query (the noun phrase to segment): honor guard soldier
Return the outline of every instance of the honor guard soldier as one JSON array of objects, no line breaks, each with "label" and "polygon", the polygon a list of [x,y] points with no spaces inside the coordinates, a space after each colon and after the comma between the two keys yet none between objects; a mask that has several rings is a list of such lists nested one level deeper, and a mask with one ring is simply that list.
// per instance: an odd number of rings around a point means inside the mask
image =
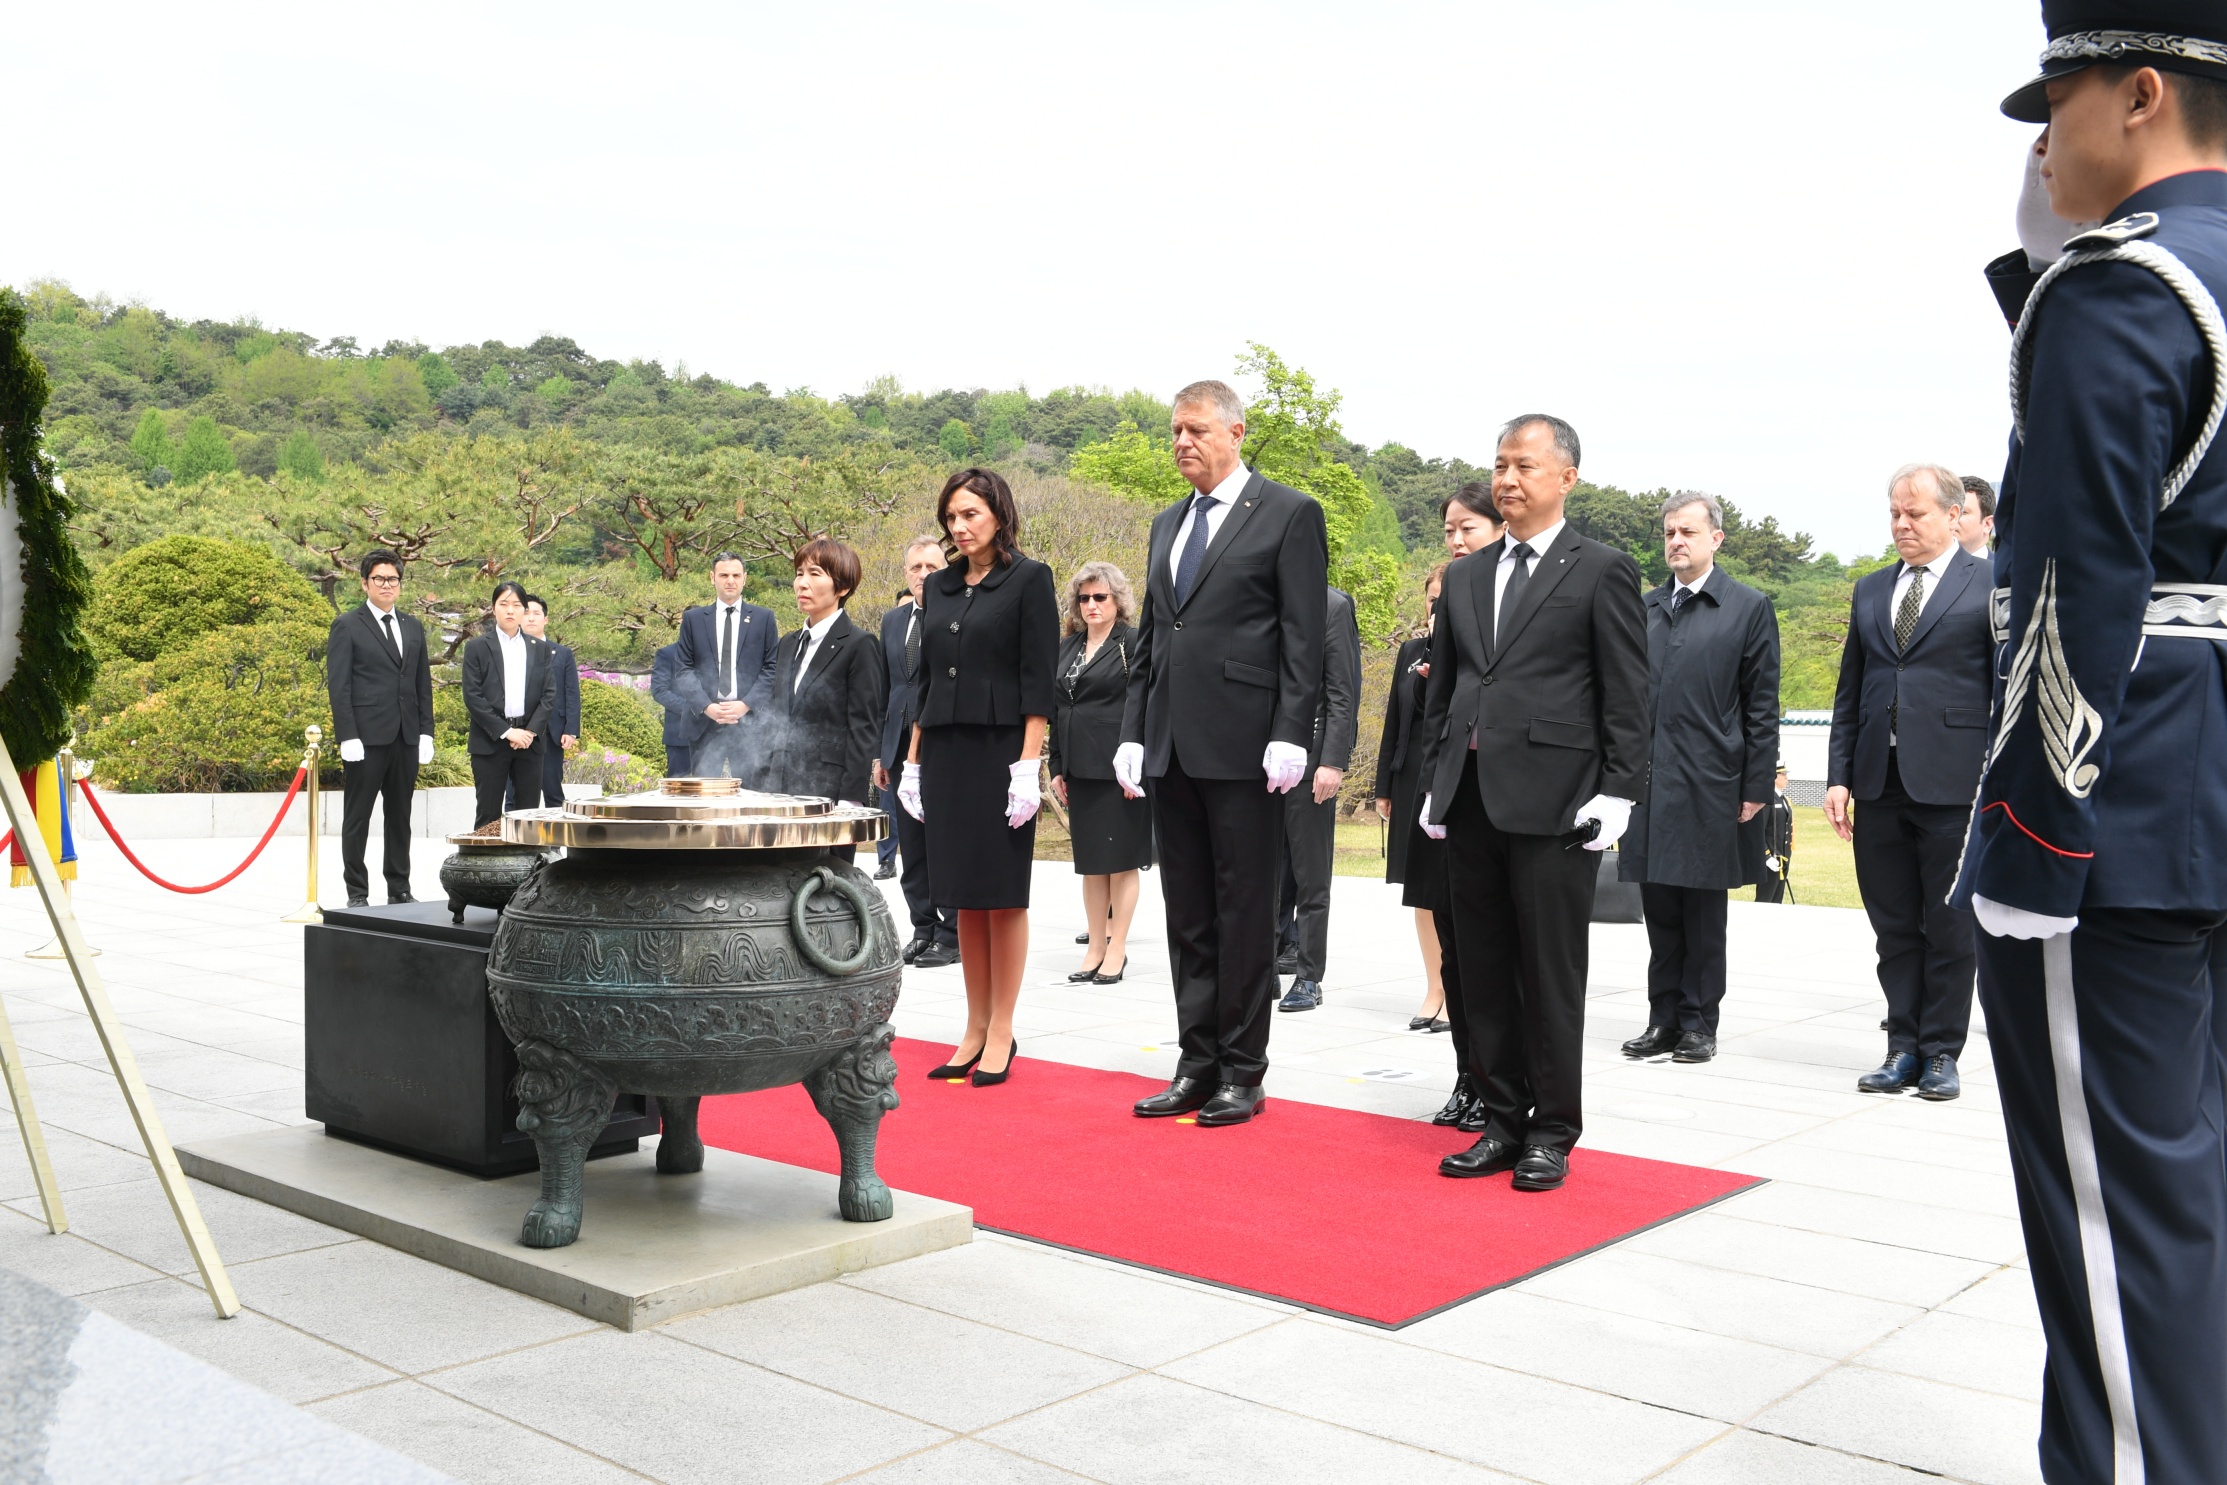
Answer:
[{"label": "honor guard soldier", "polygon": [[2013,439],[1999,506],[1994,601],[1996,657],[1991,742],[1953,902],[1971,907],[1982,930],[1978,969],[2039,1308],[2048,1342],[2039,1461],[2048,1482],[2227,1482],[2227,1159],[2214,964],[2227,973],[2227,455],[2215,447],[2227,390],[2227,4],[2045,0],[2041,75],[2003,102],[2009,117],[2046,125],[2041,168],[2055,214],[2069,223],[2097,220],[2030,289],[2013,340]]}]

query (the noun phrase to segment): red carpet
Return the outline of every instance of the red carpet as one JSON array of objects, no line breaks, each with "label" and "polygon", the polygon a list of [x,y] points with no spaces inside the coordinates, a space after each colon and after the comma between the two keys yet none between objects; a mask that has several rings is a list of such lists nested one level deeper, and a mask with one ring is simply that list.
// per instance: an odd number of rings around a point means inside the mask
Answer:
[{"label": "red carpet", "polygon": [[[896,1043],[902,1103],[882,1124],[877,1169],[890,1186],[972,1206],[979,1226],[1385,1326],[1400,1326],[1756,1184],[1754,1177],[1578,1148],[1567,1186],[1554,1193],[1515,1194],[1506,1175],[1458,1182],[1436,1175],[1435,1160],[1472,1142],[1472,1137],[1420,1122],[1277,1099],[1252,1124],[1223,1130],[1131,1115],[1131,1103],[1164,1085],[1133,1075],[1020,1058],[1008,1084],[986,1090],[925,1080],[949,1047],[900,1038]],[[831,1173],[839,1169],[834,1139],[801,1087],[704,1100],[701,1134],[713,1146]]]}]

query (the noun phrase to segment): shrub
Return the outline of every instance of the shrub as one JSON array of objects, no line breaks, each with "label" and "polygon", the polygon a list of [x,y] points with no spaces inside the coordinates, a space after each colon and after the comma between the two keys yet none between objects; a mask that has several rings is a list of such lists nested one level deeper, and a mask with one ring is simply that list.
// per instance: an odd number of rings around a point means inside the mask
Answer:
[{"label": "shrub", "polygon": [[176,534],[143,545],[103,569],[94,582],[94,596],[85,626],[96,652],[105,660],[152,660],[194,645],[210,633],[231,626],[284,622],[316,625],[320,633],[329,626],[333,611],[310,583],[261,546]]},{"label": "shrub", "polygon": [[666,762],[662,738],[663,712],[645,693],[599,681],[581,679],[581,759],[589,753],[587,738],[596,739],[598,747],[627,755],[662,773]]},{"label": "shrub", "polygon": [[324,677],[325,626],[291,619],[218,628],[149,661],[106,667],[91,707],[95,719],[81,744],[103,786],[130,792],[233,792],[284,788],[300,761],[305,726],[332,727]]}]

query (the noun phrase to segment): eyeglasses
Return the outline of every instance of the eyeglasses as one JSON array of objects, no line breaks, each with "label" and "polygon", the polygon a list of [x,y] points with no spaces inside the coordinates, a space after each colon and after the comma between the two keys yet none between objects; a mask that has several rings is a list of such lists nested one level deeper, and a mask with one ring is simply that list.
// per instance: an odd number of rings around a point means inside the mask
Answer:
[{"label": "eyeglasses", "polygon": [[1109,603],[1113,601],[1111,594],[1095,593],[1077,594],[1076,603],[1081,604],[1090,604]]},{"label": "eyeglasses", "polygon": [[366,580],[371,584],[385,586],[390,585],[399,586],[401,580],[399,576],[388,574],[375,574]]}]

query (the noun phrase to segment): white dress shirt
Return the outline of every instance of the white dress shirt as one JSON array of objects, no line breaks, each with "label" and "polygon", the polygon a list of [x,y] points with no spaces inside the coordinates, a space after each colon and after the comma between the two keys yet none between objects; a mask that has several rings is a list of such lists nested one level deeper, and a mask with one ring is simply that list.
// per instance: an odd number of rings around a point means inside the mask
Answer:
[{"label": "white dress shirt", "polygon": [[388,641],[399,659],[403,649],[403,639],[399,624],[399,617],[393,608],[383,608],[367,597],[367,603],[371,610],[377,629]]},{"label": "white dress shirt", "polygon": [[[1205,493],[1218,503],[1206,513],[1208,544],[1212,542],[1252,473],[1241,461],[1214,489]],[[1193,523],[1198,517],[1198,501],[1195,495],[1175,533],[1168,557],[1171,581],[1175,578]]]},{"label": "white dress shirt", "polygon": [[828,630],[843,611],[839,608],[820,621],[807,626],[804,631],[807,637],[797,665],[792,685],[792,694],[799,689],[811,661],[815,658]]},{"label": "white dress shirt", "polygon": [[[1926,586],[1920,598],[1919,613],[1931,602],[1951,561],[1962,550],[1952,539],[1936,558],[1922,565],[1927,574]],[[1891,632],[1913,578],[1915,569],[1905,562],[1892,591],[1889,612],[1889,627]]]},{"label": "white dress shirt", "polygon": [[[1504,536],[1495,572],[1494,617],[1496,637],[1500,621],[1499,608],[1506,587],[1508,574],[1512,571],[1514,563],[1513,549],[1522,540],[1509,531]],[[1527,541],[1533,553],[1526,563],[1526,578],[1535,576],[1543,555],[1559,537],[1566,525],[1566,520],[1559,520]]]},{"label": "white dress shirt", "polygon": [[496,635],[503,665],[505,718],[522,718],[527,715],[526,694],[528,654],[526,637],[522,630],[506,636],[498,627]]},{"label": "white dress shirt", "polygon": [[[739,655],[743,631],[749,618],[749,614],[742,612],[744,604],[739,600],[731,605],[717,600],[714,605],[714,665],[719,667],[715,700],[738,700],[742,688]],[[721,663],[720,646],[725,643],[729,614],[733,614],[734,633],[733,652],[723,658],[735,668],[732,677]]]}]

